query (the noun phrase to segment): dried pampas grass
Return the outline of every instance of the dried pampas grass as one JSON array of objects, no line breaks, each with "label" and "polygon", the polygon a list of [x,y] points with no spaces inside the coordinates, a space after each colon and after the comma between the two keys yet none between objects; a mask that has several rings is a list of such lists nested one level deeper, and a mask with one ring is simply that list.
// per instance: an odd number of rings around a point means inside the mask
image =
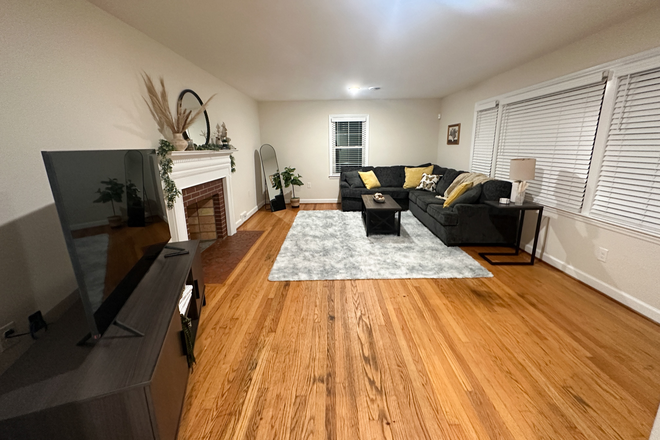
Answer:
[{"label": "dried pampas grass", "polygon": [[170,111],[168,96],[164,83],[163,77],[160,77],[160,93],[157,89],[152,79],[147,73],[143,72],[142,76],[147,92],[147,98],[143,98],[149,109],[151,114],[158,126],[158,130],[168,142],[173,142],[173,134],[178,133],[182,133],[187,130],[194,121],[203,113],[215,94],[208,99],[194,114],[189,110],[182,108],[181,101],[177,103],[176,114],[175,118]]}]

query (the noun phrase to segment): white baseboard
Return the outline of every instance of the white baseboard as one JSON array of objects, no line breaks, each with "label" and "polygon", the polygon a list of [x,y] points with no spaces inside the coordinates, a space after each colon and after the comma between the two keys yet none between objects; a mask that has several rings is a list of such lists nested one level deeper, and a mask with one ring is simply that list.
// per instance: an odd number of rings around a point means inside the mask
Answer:
[{"label": "white baseboard", "polygon": [[246,221],[253,215],[262,207],[265,205],[265,202],[260,202],[259,204],[248,211],[246,216],[244,220],[239,219],[235,224],[236,228],[240,227]]},{"label": "white baseboard", "polygon": [[[650,319],[660,324],[660,310],[642,301],[623,291],[600,280],[551,255],[545,254],[540,257],[540,252],[537,248],[537,258],[540,258],[545,262],[599,291]],[[532,248],[532,244],[525,245],[524,250],[531,254]]]},{"label": "white baseboard", "polygon": [[336,198],[334,199],[301,199],[300,203],[311,204],[332,203],[338,203],[338,199]]}]

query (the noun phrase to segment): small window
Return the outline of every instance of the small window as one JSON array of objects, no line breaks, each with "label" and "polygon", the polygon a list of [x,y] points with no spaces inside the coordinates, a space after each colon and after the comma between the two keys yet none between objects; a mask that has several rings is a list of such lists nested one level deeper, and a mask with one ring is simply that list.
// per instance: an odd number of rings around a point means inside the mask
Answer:
[{"label": "small window", "polygon": [[344,167],[355,166],[367,166],[368,125],[368,115],[330,115],[330,146],[329,150],[331,167],[330,172],[330,176],[339,176]]}]

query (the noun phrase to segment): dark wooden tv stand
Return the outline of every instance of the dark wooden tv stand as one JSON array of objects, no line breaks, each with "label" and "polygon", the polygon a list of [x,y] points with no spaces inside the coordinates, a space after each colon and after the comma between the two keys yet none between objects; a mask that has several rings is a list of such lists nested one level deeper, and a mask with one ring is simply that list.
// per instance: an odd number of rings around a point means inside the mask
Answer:
[{"label": "dark wooden tv stand", "polygon": [[98,342],[88,346],[75,345],[87,331],[81,304],[74,306],[59,320],[11,367],[0,378],[0,435],[1,439],[149,439],[160,440],[176,438],[188,379],[188,367],[181,336],[182,327],[178,307],[178,301],[185,283],[194,285],[193,299],[188,315],[192,320],[195,334],[204,301],[204,281],[198,240],[172,244],[189,250],[189,254],[164,259],[164,250],[118,314],[117,320],[143,333],[144,337],[136,337],[112,325]]}]

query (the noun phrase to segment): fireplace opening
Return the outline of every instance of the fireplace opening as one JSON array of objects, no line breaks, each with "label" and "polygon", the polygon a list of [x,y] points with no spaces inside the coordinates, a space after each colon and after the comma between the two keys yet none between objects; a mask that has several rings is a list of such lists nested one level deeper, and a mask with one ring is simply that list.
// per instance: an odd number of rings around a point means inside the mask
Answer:
[{"label": "fireplace opening", "polygon": [[224,179],[218,179],[181,190],[185,209],[188,238],[192,240],[201,240],[203,250],[219,239],[222,240],[228,236],[224,194]]}]

